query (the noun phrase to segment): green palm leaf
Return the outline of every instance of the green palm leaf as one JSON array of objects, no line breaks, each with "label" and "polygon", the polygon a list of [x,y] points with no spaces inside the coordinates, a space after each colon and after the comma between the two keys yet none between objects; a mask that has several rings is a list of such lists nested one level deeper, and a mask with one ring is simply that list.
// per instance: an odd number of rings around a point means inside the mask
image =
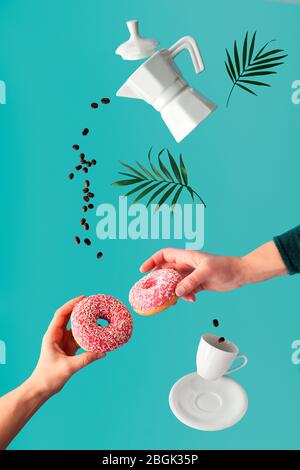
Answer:
[{"label": "green palm leaf", "polygon": [[176,162],[174,158],[168,150],[168,154],[171,166],[174,174],[177,180],[181,185],[182,183],[182,181],[180,172]]},{"label": "green palm leaf", "polygon": [[151,181],[147,181],[147,182],[141,184],[137,186],[133,189],[128,192],[123,196],[128,197],[131,195],[147,186],[152,183]]},{"label": "green palm leaf", "polygon": [[128,179],[126,180],[120,180],[113,183],[112,184],[112,185],[117,186],[125,186],[137,183],[143,180],[139,179]]},{"label": "green palm leaf", "polygon": [[173,199],[171,203],[171,207],[173,208],[176,204],[183,189],[183,186],[180,186],[173,198]]},{"label": "green palm leaf", "polygon": [[123,166],[131,171],[140,177],[144,178],[142,177],[144,177],[142,173],[141,173],[137,170],[131,166],[121,161],[120,162]]},{"label": "green palm leaf", "polygon": [[[263,54],[258,53],[254,59],[254,61],[259,60],[263,58],[268,57],[272,55],[274,55],[281,52],[285,52],[284,51],[283,49],[274,49],[276,50],[272,50]],[[262,53],[262,50],[261,51]]]},{"label": "green palm leaf", "polygon": [[180,165],[181,173],[183,180],[186,186],[187,184],[188,186],[188,178],[187,173],[183,160],[182,154],[180,154]]},{"label": "green palm leaf", "polygon": [[[182,155],[180,154],[178,163],[171,153],[168,149],[163,149],[158,154],[157,159],[160,170],[152,163],[151,158],[152,146],[148,153],[148,160],[151,171],[140,162],[136,161],[137,168],[124,162],[120,162],[122,166],[130,170],[133,173],[119,172],[122,176],[130,177],[112,183],[113,186],[125,186],[134,185],[133,189],[129,190],[125,195],[126,198],[136,193],[136,196],[132,203],[136,203],[144,198],[149,194],[150,196],[146,205],[148,207],[156,198],[160,198],[157,203],[157,207],[160,207],[163,203],[167,202],[169,197],[173,194],[171,206],[175,205],[184,190],[188,191],[194,201],[195,194],[206,208],[205,203],[198,193],[188,185],[188,179],[187,170],[184,163]],[[175,177],[175,180],[169,170],[162,160],[161,155],[166,150],[168,155],[170,166]]]},{"label": "green palm leaf", "polygon": [[167,183],[163,186],[162,186],[156,191],[151,196],[146,205],[146,207],[148,207],[162,191],[168,187],[171,183],[169,183],[171,182]]},{"label": "green palm leaf", "polygon": [[170,173],[162,161],[159,155],[158,158],[159,165],[162,171],[165,175],[170,181],[174,182],[174,180]]},{"label": "green palm leaf", "polygon": [[247,62],[248,46],[248,32],[247,30],[245,37],[243,47],[243,68],[245,68]]},{"label": "green palm leaf", "polygon": [[[233,48],[234,64],[232,60],[227,48],[226,50],[227,60],[225,64],[226,71],[232,83],[232,87],[228,97],[226,106],[228,106],[231,96],[235,88],[237,87],[253,95],[257,96],[257,93],[251,89],[254,87],[270,87],[270,84],[256,80],[245,79],[246,77],[265,76],[278,73],[274,70],[269,70],[278,67],[284,63],[282,60],[286,58],[288,54],[280,54],[286,51],[282,49],[274,49],[269,51],[265,50],[272,41],[267,42],[259,51],[258,53],[255,52],[256,46],[256,32],[254,32],[249,45],[249,38],[248,33],[246,31],[240,56],[239,49],[236,39],[234,42]],[[251,88],[250,88],[244,84],[251,85]]]},{"label": "green palm leaf", "polygon": [[137,161],[136,160],[137,165],[141,168],[139,169],[142,169],[146,175],[147,176],[151,178],[151,179],[155,179],[155,177],[149,172],[147,168],[142,165],[142,164]]},{"label": "green palm leaf", "polygon": [[157,208],[159,208],[168,198],[176,188],[177,187],[173,185],[173,186],[166,191],[158,202],[157,204]]},{"label": "green palm leaf", "polygon": [[134,200],[132,204],[134,204],[138,202],[140,200],[145,196],[159,185],[162,183],[160,182],[153,184],[140,193]]},{"label": "green palm leaf", "polygon": [[158,170],[153,164],[151,160],[151,155],[152,147],[151,147],[148,153],[148,157],[149,163],[151,167],[152,170],[156,176],[162,180],[164,179],[160,172]]}]

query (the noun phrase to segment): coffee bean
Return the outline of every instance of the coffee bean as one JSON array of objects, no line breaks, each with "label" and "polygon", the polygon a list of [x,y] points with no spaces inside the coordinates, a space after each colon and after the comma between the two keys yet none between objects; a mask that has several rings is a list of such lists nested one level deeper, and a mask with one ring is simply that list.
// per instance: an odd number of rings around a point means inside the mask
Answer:
[{"label": "coffee bean", "polygon": [[88,208],[91,209],[95,208],[94,207],[94,205],[92,204],[88,204]]},{"label": "coffee bean", "polygon": [[225,342],[225,338],[224,337],[220,337],[218,340],[219,343],[221,343]]},{"label": "coffee bean", "polygon": [[74,173],[70,173],[68,177],[69,177],[70,181],[71,180],[74,178]]},{"label": "coffee bean", "polygon": [[86,163],[87,167],[91,167],[92,163],[91,165],[91,162],[87,161]]},{"label": "coffee bean", "polygon": [[84,212],[88,211],[87,210],[87,206],[86,205],[82,206],[83,213]]},{"label": "coffee bean", "polygon": [[84,225],[86,223],[86,219],[84,218],[82,218],[80,222],[81,225]]},{"label": "coffee bean", "polygon": [[90,192],[88,194],[89,199],[90,198],[94,198],[94,193]]},{"label": "coffee bean", "polygon": [[89,197],[88,196],[84,196],[83,199],[85,202],[89,202]]},{"label": "coffee bean", "polygon": [[74,239],[77,244],[80,244],[80,238],[77,236],[75,236]]},{"label": "coffee bean", "polygon": [[87,173],[88,172],[88,168],[86,167],[84,167],[83,170],[84,173]]},{"label": "coffee bean", "polygon": [[108,98],[102,98],[101,100],[102,104],[109,104],[110,103],[110,99]]},{"label": "coffee bean", "polygon": [[96,163],[97,163],[95,159],[94,158],[91,162],[92,165],[96,165]]},{"label": "coffee bean", "polygon": [[99,108],[98,107],[98,103],[94,102],[92,104],[91,102],[91,107],[95,109]]},{"label": "coffee bean", "polygon": [[80,158],[85,158],[85,154],[84,153],[80,153]]},{"label": "coffee bean", "polygon": [[89,129],[88,128],[84,128],[82,132],[82,135],[85,136],[89,133]]},{"label": "coffee bean", "polygon": [[97,253],[97,259],[101,259],[103,257],[103,253],[101,251]]},{"label": "coffee bean", "polygon": [[91,244],[91,240],[87,238],[85,240],[84,238],[84,243],[88,246],[92,245]]},{"label": "coffee bean", "polygon": [[78,144],[75,144],[71,147],[75,150],[79,150],[79,148],[80,148]]},{"label": "coffee bean", "polygon": [[218,327],[219,325],[219,321],[216,319],[213,320],[213,325],[214,327]]},{"label": "coffee bean", "polygon": [[89,230],[89,224],[87,223],[84,224],[84,229],[87,230]]},{"label": "coffee bean", "polygon": [[89,180],[85,180],[85,181],[84,183],[87,188],[88,186],[89,188],[90,184]]},{"label": "coffee bean", "polygon": [[74,168],[78,171],[82,169],[82,165],[78,165]]}]

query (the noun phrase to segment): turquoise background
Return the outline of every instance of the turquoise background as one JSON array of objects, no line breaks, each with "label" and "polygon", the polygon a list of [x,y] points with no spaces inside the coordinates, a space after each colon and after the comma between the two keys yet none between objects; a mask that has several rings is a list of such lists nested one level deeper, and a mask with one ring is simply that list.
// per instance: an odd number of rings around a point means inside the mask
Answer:
[{"label": "turquoise background", "polygon": [[[291,83],[300,77],[299,46],[300,6],[253,0],[202,1],[176,2],[172,0],[133,1],[65,0],[0,0],[0,78],[7,84],[7,104],[0,107],[1,197],[1,271],[0,338],[7,343],[7,366],[0,366],[0,394],[16,386],[30,374],[37,360],[42,336],[56,308],[68,299],[81,294],[110,293],[126,303],[129,289],[139,277],[138,267],[145,258],[163,246],[184,247],[184,241],[97,241],[94,232],[93,241],[105,253],[101,262],[95,259],[96,247],[75,246],[72,238],[80,229],[81,184],[79,178],[69,183],[67,176],[77,160],[71,145],[83,142],[80,132],[87,125],[91,130],[84,149],[99,160],[91,175],[97,203],[106,202],[116,204],[121,191],[110,186],[119,169],[118,159],[145,161],[149,146],[168,147],[177,155],[182,152],[194,186],[207,202],[205,217],[205,250],[221,254],[240,255],[299,223],[299,129],[300,107],[291,104]],[[180,301],[171,311],[149,318],[134,316],[134,334],[130,343],[74,376],[59,395],[52,398],[33,418],[11,445],[10,449],[167,449],[291,449],[300,447],[299,369],[291,363],[291,342],[299,337],[299,277],[286,277],[224,294],[203,292],[193,306]],[[178,62],[191,84],[219,105],[218,110],[180,144],[176,144],[156,112],[141,101],[115,98],[114,93],[135,68],[137,63],[123,61],[113,52],[127,37],[125,20],[138,17],[144,35],[159,39],[162,47],[168,47],[185,34],[195,35],[204,57],[207,70],[199,76],[195,76],[188,56],[179,57]],[[244,419],[233,428],[217,433],[204,433],[187,428],[174,418],[168,406],[168,393],[175,380],[195,369],[195,355],[200,334],[212,330],[212,320],[216,316],[220,322],[219,333],[231,338],[249,358],[249,365],[235,376],[249,394],[249,410]],[[246,31],[257,30],[259,45],[275,37],[290,56],[270,81],[272,88],[260,89],[258,98],[236,89],[228,110],[224,107],[231,84],[224,69],[225,47],[232,49],[234,38],[241,42]],[[98,111],[91,110],[89,103],[104,96],[111,96],[111,104]],[[94,214],[90,222],[94,231],[97,220]]]}]

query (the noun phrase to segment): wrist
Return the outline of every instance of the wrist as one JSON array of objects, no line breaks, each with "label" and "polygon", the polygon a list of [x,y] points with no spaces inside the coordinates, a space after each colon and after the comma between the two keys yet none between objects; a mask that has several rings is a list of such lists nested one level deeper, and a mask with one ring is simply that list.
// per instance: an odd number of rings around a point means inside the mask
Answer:
[{"label": "wrist", "polygon": [[39,377],[37,373],[34,371],[30,377],[25,381],[23,385],[25,389],[28,394],[29,395],[39,401],[44,402],[50,398],[54,393],[48,383]]}]

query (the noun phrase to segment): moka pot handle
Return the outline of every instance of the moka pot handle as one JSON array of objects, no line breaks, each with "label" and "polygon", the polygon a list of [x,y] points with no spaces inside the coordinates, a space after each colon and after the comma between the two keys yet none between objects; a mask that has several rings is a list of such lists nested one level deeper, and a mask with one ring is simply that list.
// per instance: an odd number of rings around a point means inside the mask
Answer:
[{"label": "moka pot handle", "polygon": [[168,49],[170,54],[173,59],[181,52],[186,49],[189,51],[194,67],[196,73],[198,74],[202,72],[205,68],[204,63],[197,44],[194,38],[190,36],[185,36],[177,41],[175,44]]}]

